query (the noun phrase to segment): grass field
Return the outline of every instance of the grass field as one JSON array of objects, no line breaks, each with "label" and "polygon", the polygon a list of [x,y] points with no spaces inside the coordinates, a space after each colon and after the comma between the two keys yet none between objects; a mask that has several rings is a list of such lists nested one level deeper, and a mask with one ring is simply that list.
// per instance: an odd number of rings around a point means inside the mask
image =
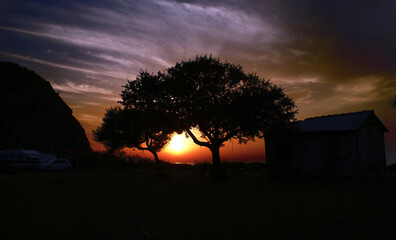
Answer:
[{"label": "grass field", "polygon": [[229,182],[211,183],[202,171],[195,169],[184,171],[173,171],[170,178],[162,179],[151,178],[150,171],[116,170],[83,170],[67,172],[22,172],[10,175],[0,175],[0,239],[96,239],[249,239],[396,239],[396,182],[369,179],[361,180],[292,181],[276,182],[263,179],[261,171],[231,172],[232,178]]}]

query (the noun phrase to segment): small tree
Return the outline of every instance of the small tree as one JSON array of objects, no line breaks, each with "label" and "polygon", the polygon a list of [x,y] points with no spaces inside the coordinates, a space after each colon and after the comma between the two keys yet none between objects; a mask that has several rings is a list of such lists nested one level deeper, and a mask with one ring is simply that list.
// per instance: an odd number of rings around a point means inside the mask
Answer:
[{"label": "small tree", "polygon": [[166,117],[163,113],[154,111],[148,111],[144,112],[133,109],[122,109],[118,107],[107,110],[102,125],[97,128],[94,132],[94,139],[99,142],[103,143],[109,151],[114,152],[115,150],[125,148],[125,147],[148,151],[153,154],[159,175],[162,175],[161,163],[158,156],[158,152],[167,144],[171,137],[172,131],[167,131],[168,127]]},{"label": "small tree", "polygon": [[107,110],[103,119],[102,118],[103,123],[97,129],[93,131],[94,140],[100,142],[104,145],[108,152],[112,154],[117,150],[126,147],[122,139],[123,135],[120,126],[124,125],[122,121],[121,112],[121,107],[114,107],[116,108],[111,108]]}]

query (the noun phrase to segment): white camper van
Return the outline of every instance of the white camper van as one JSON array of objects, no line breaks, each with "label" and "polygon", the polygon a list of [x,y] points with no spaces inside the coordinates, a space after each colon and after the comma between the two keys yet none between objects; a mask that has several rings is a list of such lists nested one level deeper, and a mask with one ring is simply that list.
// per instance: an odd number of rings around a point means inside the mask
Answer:
[{"label": "white camper van", "polygon": [[0,160],[9,165],[16,168],[33,168],[37,166],[39,164],[44,163],[57,158],[55,155],[51,154],[47,154],[41,153],[35,150],[29,150],[19,149],[17,150],[6,150],[1,152]]}]

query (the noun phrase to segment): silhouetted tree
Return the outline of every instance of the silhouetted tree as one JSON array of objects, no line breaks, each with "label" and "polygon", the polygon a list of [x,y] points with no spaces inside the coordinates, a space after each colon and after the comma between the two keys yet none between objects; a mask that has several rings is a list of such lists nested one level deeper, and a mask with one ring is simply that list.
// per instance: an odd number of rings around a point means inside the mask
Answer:
[{"label": "silhouetted tree", "polygon": [[126,146],[124,145],[122,139],[123,135],[121,129],[119,128],[122,124],[121,109],[120,107],[114,107],[116,108],[111,108],[107,110],[103,119],[102,120],[102,124],[97,129],[93,131],[93,136],[95,141],[101,142],[106,148],[112,154],[117,150],[122,148]]},{"label": "silhouetted tree", "polygon": [[[209,148],[212,153],[212,177],[216,178],[223,177],[220,158],[220,149],[229,139],[239,139],[239,143],[245,143],[259,137],[263,137],[267,131],[287,126],[296,112],[294,103],[280,88],[266,80],[262,80],[254,74],[245,74],[242,67],[227,63],[223,63],[211,56],[200,56],[194,60],[178,63],[164,73],[152,74],[142,71],[135,81],[129,81],[122,93],[122,103],[126,108],[145,109],[149,106],[153,109],[161,109],[172,116],[179,132],[183,128],[196,144]],[[201,133],[202,140],[195,136],[191,130],[195,128]]]},{"label": "silhouetted tree", "polygon": [[150,110],[142,111],[134,109],[122,109],[117,107],[107,110],[101,126],[94,131],[94,139],[99,142],[103,143],[110,152],[127,147],[128,148],[134,148],[148,151],[153,154],[158,171],[158,175],[162,175],[161,163],[158,156],[158,152],[167,144],[174,130],[168,131],[170,124],[168,124],[164,113]]}]

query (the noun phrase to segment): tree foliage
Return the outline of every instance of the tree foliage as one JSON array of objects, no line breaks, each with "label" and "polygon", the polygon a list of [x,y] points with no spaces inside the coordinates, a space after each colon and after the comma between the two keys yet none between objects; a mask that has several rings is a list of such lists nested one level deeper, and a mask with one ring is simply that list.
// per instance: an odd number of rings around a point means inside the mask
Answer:
[{"label": "tree foliage", "polygon": [[165,82],[167,90],[168,104],[167,109],[173,113],[181,123],[188,127],[198,128],[207,142],[223,142],[235,137],[242,142],[250,141],[255,137],[262,137],[265,132],[287,125],[294,117],[295,111],[294,103],[289,97],[285,95],[282,89],[272,84],[267,80],[260,79],[257,75],[244,73],[242,67],[227,63],[221,63],[219,59],[203,56],[191,61],[179,63],[168,69]]},{"label": "tree foliage", "polygon": [[102,123],[97,129],[93,131],[93,136],[95,141],[101,142],[109,151],[109,152],[113,152],[126,146],[123,144],[122,135],[123,137],[122,131],[118,128],[123,120],[121,116],[121,110],[118,106],[114,108],[107,109],[103,120],[102,118]]},{"label": "tree foliage", "polygon": [[117,107],[115,108],[110,108],[104,116],[102,125],[97,128],[94,132],[94,139],[99,142],[103,143],[110,152],[127,147],[128,148],[134,148],[151,152],[160,171],[160,162],[157,153],[163,149],[170,139],[173,132],[169,127],[172,124],[168,124],[166,115],[162,112],[149,110],[144,111],[140,111],[136,109],[130,109]]}]

